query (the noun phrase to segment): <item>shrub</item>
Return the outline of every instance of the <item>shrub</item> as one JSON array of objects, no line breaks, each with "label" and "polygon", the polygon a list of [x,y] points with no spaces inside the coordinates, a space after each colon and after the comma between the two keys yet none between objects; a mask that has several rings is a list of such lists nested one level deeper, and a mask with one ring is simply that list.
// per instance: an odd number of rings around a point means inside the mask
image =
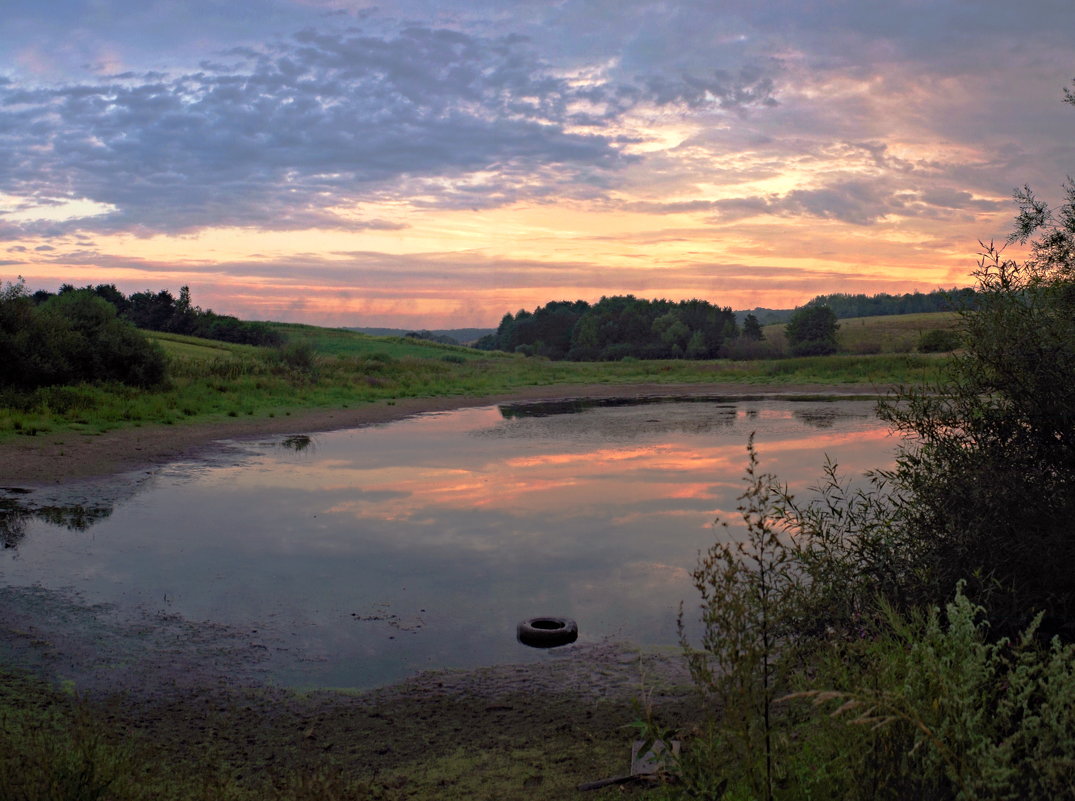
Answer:
[{"label": "shrub", "polygon": [[165,359],[161,350],[151,343],[130,324],[117,318],[115,307],[88,290],[73,290],[49,298],[39,306],[33,305],[19,284],[6,287],[0,294],[0,356],[8,367],[4,376],[5,384],[24,389],[79,382],[114,381],[144,387],[155,386],[165,378]]},{"label": "shrub", "polygon": [[919,339],[918,348],[919,352],[928,353],[948,352],[953,351],[960,347],[960,338],[958,333],[949,329],[934,329],[923,334]]},{"label": "shrub", "polygon": [[[812,750],[840,763],[839,771],[827,771],[830,797],[870,799],[899,798],[1005,799],[1010,798],[1054,799],[1075,797],[1071,776],[1075,775],[1075,647],[1055,640],[1045,648],[1038,645],[1035,621],[1015,639],[991,641],[982,608],[971,603],[960,585],[943,613],[935,605],[926,613],[900,616],[889,607],[884,610],[882,631],[850,649],[833,650],[819,667],[817,681],[833,681],[833,689],[805,691],[788,698],[806,698],[829,714],[816,718],[805,733]],[[839,788],[830,785],[839,777]]]},{"label": "shrub", "polygon": [[773,359],[780,358],[785,355],[780,346],[770,341],[762,340],[754,340],[743,337],[727,341],[722,345],[719,353],[720,357],[739,361]]},{"label": "shrub", "polygon": [[776,488],[775,477],[758,472],[758,460],[752,436],[748,446],[747,488],[740,497],[738,509],[745,525],[745,536],[735,542],[722,537],[701,557],[692,577],[701,598],[700,608],[703,631],[700,650],[695,648],[686,635],[681,607],[679,625],[680,639],[694,683],[715,702],[720,725],[709,730],[709,746],[719,740],[719,747],[702,747],[714,760],[707,765],[691,763],[689,773],[704,787],[724,782],[747,786],[756,798],[772,799],[775,785],[786,777],[783,761],[786,749],[774,703],[785,691],[801,632],[796,615],[803,586],[793,548],[776,527],[774,513],[783,494]]},{"label": "shrub", "polygon": [[803,340],[795,343],[791,345],[791,352],[793,356],[801,357],[808,356],[821,356],[834,354],[838,350],[835,341],[823,340]]},{"label": "shrub", "polygon": [[307,342],[290,342],[275,349],[275,358],[277,362],[292,372],[303,375],[311,375],[315,371],[318,361],[316,353],[312,345]]}]

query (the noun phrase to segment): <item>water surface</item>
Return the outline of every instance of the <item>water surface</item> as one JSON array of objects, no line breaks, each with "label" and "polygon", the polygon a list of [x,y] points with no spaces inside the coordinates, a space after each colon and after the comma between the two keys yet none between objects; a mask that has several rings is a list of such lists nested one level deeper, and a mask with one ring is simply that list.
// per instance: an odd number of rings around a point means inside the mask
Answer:
[{"label": "water surface", "polygon": [[463,667],[556,657],[515,642],[517,621],[541,614],[577,619],[582,643],[618,636],[643,645],[672,645],[679,602],[696,603],[689,576],[699,553],[719,535],[714,518],[736,522],[748,436],[754,431],[763,466],[802,493],[817,480],[827,454],[852,474],[891,463],[895,443],[866,402],[701,401],[539,404],[463,409],[353,430],[244,443],[209,461],[173,464],[146,478],[125,499],[18,514],[16,496],[8,493],[8,527],[0,567],[0,586],[74,589],[87,603],[221,624],[250,635],[265,652],[274,680],[294,686],[371,686],[395,680],[425,667]]}]

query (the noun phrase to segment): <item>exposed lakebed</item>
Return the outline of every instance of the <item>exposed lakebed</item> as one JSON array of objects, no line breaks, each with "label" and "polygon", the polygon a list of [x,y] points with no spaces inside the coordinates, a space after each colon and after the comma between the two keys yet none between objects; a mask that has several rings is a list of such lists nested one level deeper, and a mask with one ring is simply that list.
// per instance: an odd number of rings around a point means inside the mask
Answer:
[{"label": "exposed lakebed", "polygon": [[[549,660],[614,639],[649,646],[674,646],[676,612],[682,600],[691,619],[696,597],[689,578],[699,552],[724,533],[712,525],[716,516],[735,525],[749,433],[755,432],[763,470],[773,472],[801,494],[820,478],[826,454],[852,475],[891,463],[895,443],[869,401],[695,400],[562,402],[462,409],[352,430],[228,443],[208,458],[98,482],[35,490],[0,489],[0,591],[7,645],[18,661],[40,663],[80,684],[128,684],[152,674],[175,683],[216,670],[223,680],[251,674],[288,686],[376,687],[428,668],[459,668]],[[517,622],[538,615],[563,615],[579,621],[579,643],[541,652],[514,641]]]}]

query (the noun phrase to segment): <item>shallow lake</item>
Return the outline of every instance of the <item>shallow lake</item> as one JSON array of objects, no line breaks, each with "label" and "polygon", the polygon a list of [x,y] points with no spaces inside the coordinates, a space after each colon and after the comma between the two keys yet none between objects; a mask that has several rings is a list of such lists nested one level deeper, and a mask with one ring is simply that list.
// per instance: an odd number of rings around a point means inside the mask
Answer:
[{"label": "shallow lake", "polygon": [[867,401],[691,400],[638,403],[561,403],[472,408],[353,430],[236,444],[207,461],[172,464],[143,477],[122,497],[76,507],[40,507],[21,513],[9,492],[5,548],[0,554],[0,585],[9,590],[32,585],[75,593],[86,603],[223,625],[253,636],[267,653],[272,680],[291,686],[376,686],[425,668],[465,667],[555,658],[554,652],[528,648],[514,639],[518,621],[538,615],[569,616],[578,622],[581,643],[619,637],[644,646],[676,643],[676,612],[682,600],[692,620],[697,598],[689,577],[699,552],[724,533],[712,524],[717,517],[736,524],[748,436],[754,431],[763,471],[775,473],[801,496],[820,479],[826,454],[851,475],[891,464],[896,444]]}]

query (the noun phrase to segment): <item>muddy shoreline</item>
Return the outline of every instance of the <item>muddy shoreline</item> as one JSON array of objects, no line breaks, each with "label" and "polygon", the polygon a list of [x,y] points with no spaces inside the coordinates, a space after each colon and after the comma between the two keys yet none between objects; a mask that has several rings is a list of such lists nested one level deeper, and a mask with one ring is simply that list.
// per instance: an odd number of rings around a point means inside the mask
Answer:
[{"label": "muddy shoreline", "polygon": [[694,384],[554,385],[528,387],[515,392],[494,395],[410,398],[370,403],[352,408],[297,410],[286,416],[225,420],[217,422],[167,426],[161,425],[119,429],[94,436],[68,432],[17,438],[0,444],[0,486],[29,487],[60,484],[74,480],[96,478],[162,465],[172,461],[194,459],[213,449],[219,440],[241,440],[265,435],[311,433],[386,423],[419,414],[470,407],[534,401],[627,397],[693,397],[697,396],[746,397],[875,397],[888,393],[888,387],[865,384],[809,384],[765,385],[730,383]]}]

